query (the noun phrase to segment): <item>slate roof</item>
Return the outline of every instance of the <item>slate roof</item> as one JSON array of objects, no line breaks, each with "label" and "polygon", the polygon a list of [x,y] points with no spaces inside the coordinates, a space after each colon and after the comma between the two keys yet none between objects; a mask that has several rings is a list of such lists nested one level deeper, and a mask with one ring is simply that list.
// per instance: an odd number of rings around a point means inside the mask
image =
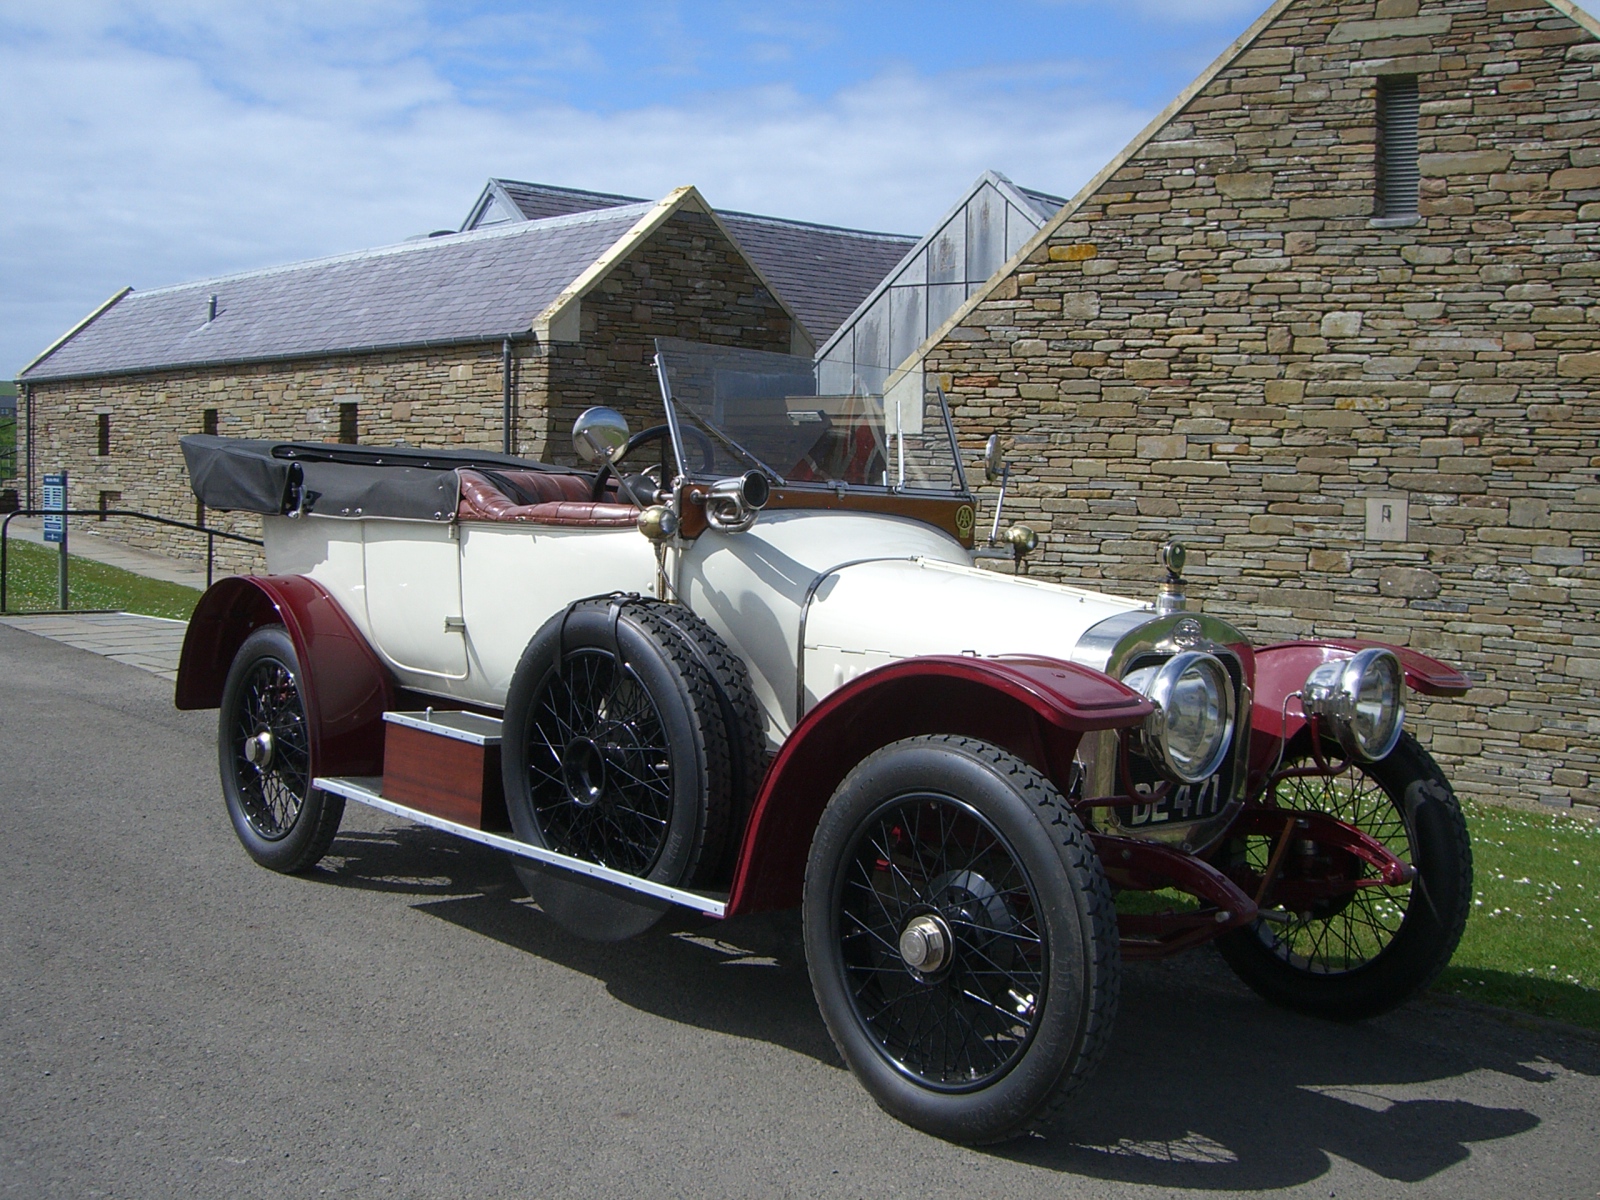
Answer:
[{"label": "slate roof", "polygon": [[1068,203],[1066,198],[1014,184],[1010,185],[1038,212],[1042,219],[1047,220]]},{"label": "slate roof", "polygon": [[916,242],[914,237],[853,230],[720,210],[717,214],[752,262],[765,274],[811,334],[813,343],[820,346]]},{"label": "slate roof", "polygon": [[526,219],[533,220],[560,215],[643,202],[644,198],[504,180],[494,180]]},{"label": "slate roof", "polygon": [[[799,318],[819,347],[917,242],[916,237],[843,228],[740,212],[718,210],[717,214],[744,251]],[[498,194],[510,200],[530,221],[555,211],[570,212],[638,202],[636,198],[504,179],[492,179],[468,219],[469,226],[481,213],[489,196]]]},{"label": "slate roof", "polygon": [[[643,202],[397,244],[377,249],[142,292],[128,292],[21,373],[29,381],[138,372],[144,370],[490,340],[524,332],[555,299],[655,205]],[[212,295],[217,297],[216,319],[207,320]]]}]

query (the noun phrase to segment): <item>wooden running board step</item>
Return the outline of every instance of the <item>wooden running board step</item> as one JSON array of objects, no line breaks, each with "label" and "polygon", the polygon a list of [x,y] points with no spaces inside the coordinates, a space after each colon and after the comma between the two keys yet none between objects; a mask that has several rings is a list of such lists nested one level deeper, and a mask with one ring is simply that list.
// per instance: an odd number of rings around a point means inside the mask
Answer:
[{"label": "wooden running board step", "polygon": [[501,720],[476,713],[430,709],[423,712],[386,712],[384,777],[317,777],[313,786],[369,807],[555,868],[562,869],[719,918],[726,916],[726,893],[700,892],[664,885],[597,864],[524,843],[512,835],[502,796],[499,752]]}]

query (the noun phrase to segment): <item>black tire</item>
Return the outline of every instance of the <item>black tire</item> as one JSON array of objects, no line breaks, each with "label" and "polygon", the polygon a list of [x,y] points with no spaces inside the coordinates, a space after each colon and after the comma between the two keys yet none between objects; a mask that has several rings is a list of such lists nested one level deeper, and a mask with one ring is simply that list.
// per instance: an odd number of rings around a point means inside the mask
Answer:
[{"label": "black tire", "polygon": [[[1288,925],[1261,920],[1218,939],[1218,951],[1243,981],[1268,1000],[1294,1010],[1330,1019],[1359,1020],[1393,1009],[1433,982],[1449,961],[1462,935],[1472,901],[1472,860],[1469,834],[1458,802],[1444,774],[1429,754],[1407,733],[1383,761],[1358,765],[1333,780],[1316,777],[1280,781],[1274,801],[1285,809],[1307,808],[1337,817],[1385,843],[1396,856],[1418,868],[1414,881],[1401,887],[1370,887],[1295,915]],[[1271,849],[1266,838],[1233,844],[1233,874],[1246,867],[1246,881],[1261,878]],[[1347,867],[1362,868],[1352,855]],[[1270,890],[1263,904],[1274,905]]]},{"label": "black tire", "polygon": [[745,663],[704,620],[683,605],[657,601],[644,601],[650,609],[675,628],[711,674],[729,750],[730,764],[730,810],[724,849],[719,862],[701,877],[705,882],[722,886],[731,880],[751,812],[769,762],[765,715],[755,695]]},{"label": "black tire", "polygon": [[292,873],[309,869],[325,855],[338,831],[344,808],[343,798],[311,787],[310,745],[301,673],[292,641],[282,626],[266,626],[249,635],[236,654],[226,679],[219,717],[219,763],[225,801],[238,838],[255,862],[279,872]]},{"label": "black tire", "polygon": [[[1114,902],[1097,856],[1076,816],[1054,785],[1022,761],[986,743],[953,736],[928,736],[892,743],[861,762],[834,793],[814,834],[804,883],[803,924],[808,964],[819,1008],[842,1058],[876,1101],[893,1116],[935,1136],[963,1143],[993,1142],[1044,1123],[1090,1075],[1107,1047],[1120,989],[1121,959]],[[945,951],[929,970],[913,970],[901,937],[918,924],[931,932],[922,942]]]},{"label": "black tire", "polygon": [[[681,634],[649,601],[622,598],[583,602],[547,623],[525,649],[508,694],[502,738],[502,769],[507,808],[514,830],[524,841],[667,885],[694,886],[713,871],[724,848],[731,805],[732,767],[715,681]],[[601,941],[641,934],[658,920],[666,905],[521,859],[516,869],[544,912],[574,933]]]}]

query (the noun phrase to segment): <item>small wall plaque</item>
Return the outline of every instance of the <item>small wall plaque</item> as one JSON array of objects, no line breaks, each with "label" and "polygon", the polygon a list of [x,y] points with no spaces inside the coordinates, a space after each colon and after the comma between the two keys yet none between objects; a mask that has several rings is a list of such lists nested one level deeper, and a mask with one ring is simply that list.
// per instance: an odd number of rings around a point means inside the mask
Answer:
[{"label": "small wall plaque", "polygon": [[1366,503],[1365,539],[1376,541],[1405,541],[1407,537],[1408,513],[1408,500],[1404,497],[1368,497]]}]

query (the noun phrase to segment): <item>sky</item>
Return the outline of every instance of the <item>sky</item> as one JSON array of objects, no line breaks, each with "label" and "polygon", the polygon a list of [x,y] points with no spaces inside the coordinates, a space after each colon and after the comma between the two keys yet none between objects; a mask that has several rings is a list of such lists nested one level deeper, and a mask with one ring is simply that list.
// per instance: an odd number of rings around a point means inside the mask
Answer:
[{"label": "sky", "polygon": [[1016,0],[987,4],[889,0],[696,0],[431,3],[426,0],[0,0],[0,139],[8,166],[0,175],[0,378],[8,378],[112,294],[375,246],[459,224],[491,175],[652,197],[694,183],[715,207],[921,235],[986,168],[1027,186],[1070,196],[1267,7],[1268,0]]}]

